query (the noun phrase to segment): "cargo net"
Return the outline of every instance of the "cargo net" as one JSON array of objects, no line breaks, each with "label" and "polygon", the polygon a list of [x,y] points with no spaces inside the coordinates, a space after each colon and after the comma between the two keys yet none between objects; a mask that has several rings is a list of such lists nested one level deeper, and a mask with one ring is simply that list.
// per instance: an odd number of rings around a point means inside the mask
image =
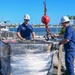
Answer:
[{"label": "cargo net", "polygon": [[32,44],[30,43],[31,44],[27,43],[26,45],[26,41],[24,42],[20,43],[22,42],[11,43],[11,42],[7,44],[4,44],[3,48],[2,49],[3,57],[1,59],[2,71],[3,75],[52,75],[53,67],[53,60],[54,52],[52,51],[50,51],[50,42],[49,44],[45,42],[41,42],[41,45],[39,41],[35,41],[35,45],[33,42]]}]

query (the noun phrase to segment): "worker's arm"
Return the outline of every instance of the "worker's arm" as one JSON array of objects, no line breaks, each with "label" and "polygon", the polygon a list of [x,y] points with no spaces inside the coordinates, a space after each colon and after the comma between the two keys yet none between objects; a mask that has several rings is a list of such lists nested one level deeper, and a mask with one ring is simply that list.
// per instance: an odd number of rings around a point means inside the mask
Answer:
[{"label": "worker's arm", "polygon": [[22,40],[24,40],[26,39],[22,37],[20,33],[21,32],[17,32],[17,36]]},{"label": "worker's arm", "polygon": [[63,39],[59,44],[59,45],[68,43],[69,41],[69,39]]},{"label": "worker's arm", "polygon": [[64,36],[65,35],[58,35],[54,34],[53,37],[56,38],[62,38],[63,40]]},{"label": "worker's arm", "polygon": [[55,37],[60,38],[64,38],[64,35],[58,35]]},{"label": "worker's arm", "polygon": [[34,39],[35,41],[36,37],[35,32],[32,32],[33,41]]}]

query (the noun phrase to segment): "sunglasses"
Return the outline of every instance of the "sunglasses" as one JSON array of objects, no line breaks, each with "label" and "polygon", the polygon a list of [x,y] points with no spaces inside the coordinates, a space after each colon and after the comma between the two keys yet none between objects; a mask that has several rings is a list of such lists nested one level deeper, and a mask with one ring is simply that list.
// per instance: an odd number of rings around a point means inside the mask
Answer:
[{"label": "sunglasses", "polygon": [[70,23],[68,22],[70,21],[62,23],[60,24],[63,24]]},{"label": "sunglasses", "polygon": [[24,21],[28,21],[30,20],[24,19]]}]

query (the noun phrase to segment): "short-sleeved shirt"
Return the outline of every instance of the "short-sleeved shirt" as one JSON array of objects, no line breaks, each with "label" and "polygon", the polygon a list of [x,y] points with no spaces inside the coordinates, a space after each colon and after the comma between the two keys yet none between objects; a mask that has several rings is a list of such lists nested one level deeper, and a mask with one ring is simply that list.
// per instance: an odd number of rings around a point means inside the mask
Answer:
[{"label": "short-sleeved shirt", "polygon": [[33,27],[32,26],[28,24],[27,26],[23,23],[21,26],[20,24],[17,30],[17,32],[20,32],[21,36],[27,40],[31,40],[31,34],[33,31]]},{"label": "short-sleeved shirt", "polygon": [[67,51],[74,51],[75,53],[75,32],[73,28],[71,28],[73,27],[69,25],[66,29],[64,35],[64,39],[68,39],[70,41],[68,43],[64,44],[64,49]]}]

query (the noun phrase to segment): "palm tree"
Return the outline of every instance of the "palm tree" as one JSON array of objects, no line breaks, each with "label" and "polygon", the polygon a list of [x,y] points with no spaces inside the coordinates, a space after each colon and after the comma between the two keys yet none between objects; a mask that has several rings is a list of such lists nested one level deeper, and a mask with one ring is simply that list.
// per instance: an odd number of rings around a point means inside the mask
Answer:
[{"label": "palm tree", "polygon": [[73,22],[75,26],[75,16],[73,16]]},{"label": "palm tree", "polygon": [[68,16],[72,23],[72,25],[75,19],[75,16],[72,16],[68,15]]},{"label": "palm tree", "polygon": [[68,15],[69,19],[72,20],[73,18],[73,16]]}]

